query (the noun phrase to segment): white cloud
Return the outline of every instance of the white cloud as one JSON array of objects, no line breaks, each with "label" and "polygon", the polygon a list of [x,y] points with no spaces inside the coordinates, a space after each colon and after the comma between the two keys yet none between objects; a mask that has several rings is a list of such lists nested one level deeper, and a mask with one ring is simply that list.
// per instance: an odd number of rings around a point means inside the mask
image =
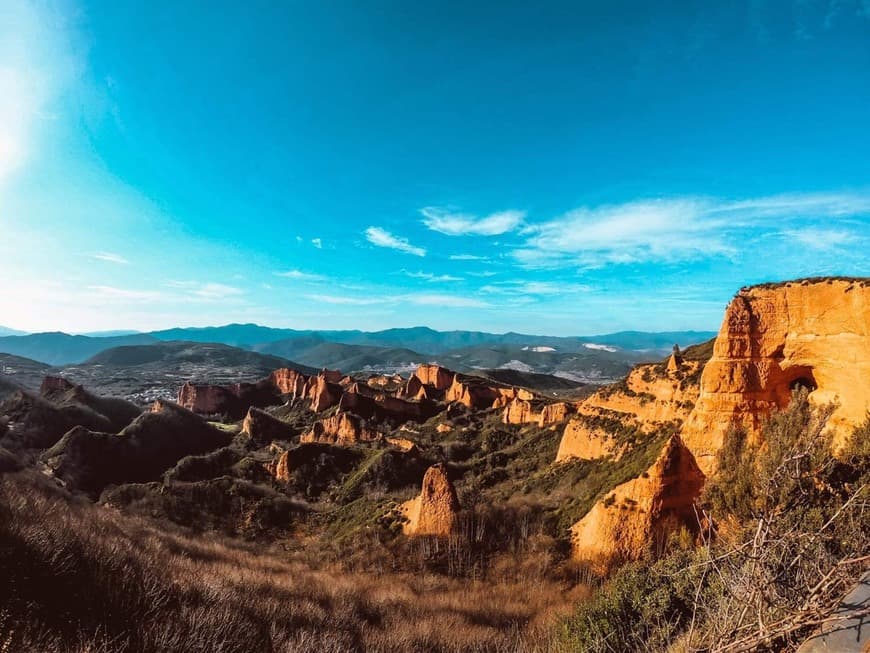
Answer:
[{"label": "white cloud", "polygon": [[[748,230],[780,229],[783,224],[870,214],[870,194],[821,194],[785,195],[736,201],[705,198],[684,198],[636,201],[618,205],[577,208],[551,221],[529,226],[525,231],[527,238],[525,245],[514,251],[513,256],[526,267],[551,267],[570,263],[593,267],[609,264],[645,262],[675,262],[719,256],[733,257],[745,245]],[[843,237],[826,230],[829,239]]]},{"label": "white cloud", "polygon": [[294,269],[282,272],[275,272],[274,275],[295,280],[306,281],[322,281],[326,279],[326,277],[316,274],[308,273]]},{"label": "white cloud", "polygon": [[384,304],[400,304],[404,303],[423,306],[485,308],[491,305],[483,301],[468,297],[439,293],[407,293],[396,295],[386,295],[378,297],[356,297],[314,294],[305,296],[310,300],[327,304],[355,306],[366,306]]},{"label": "white cloud", "polygon": [[205,299],[219,299],[244,294],[241,289],[223,284],[217,283],[205,283],[198,288],[192,291],[192,294]]},{"label": "white cloud", "polygon": [[461,261],[485,261],[489,258],[482,256],[468,254],[458,254],[454,255],[450,255],[448,260]]},{"label": "white cloud", "polygon": [[129,261],[123,257],[117,254],[109,252],[98,252],[91,255],[91,258],[107,262],[118,264],[129,264]]},{"label": "white cloud", "polygon": [[562,295],[588,292],[592,289],[588,285],[566,282],[510,281],[486,285],[480,288],[481,292],[489,294],[520,295]]},{"label": "white cloud", "polygon": [[818,250],[832,250],[847,245],[852,244],[858,241],[858,237],[853,233],[847,230],[839,229],[805,228],[806,229],[785,231],[779,235],[790,241],[795,241],[808,248]]},{"label": "white cloud", "polygon": [[426,249],[411,245],[408,240],[400,237],[396,237],[380,227],[368,227],[365,232],[366,237],[369,242],[376,246],[394,249],[409,254],[421,257],[426,256]]},{"label": "white cloud", "polygon": [[437,207],[425,207],[419,211],[424,216],[423,223],[430,229],[450,236],[471,235],[478,235],[491,236],[503,234],[516,229],[522,222],[526,214],[522,211],[510,210],[494,213],[481,218],[470,214],[456,213]]},{"label": "white cloud", "polygon": [[320,303],[339,305],[350,305],[359,306],[372,305],[384,303],[385,299],[375,298],[360,298],[341,296],[318,294],[305,295],[307,298]]},{"label": "white cloud", "polygon": [[310,241],[314,247],[318,249],[322,249],[322,240],[319,238],[314,238]]},{"label": "white cloud", "polygon": [[468,297],[444,294],[436,294],[423,293],[419,294],[410,294],[401,296],[400,299],[416,305],[432,306],[482,308],[490,306],[488,303]]},{"label": "white cloud", "polygon": [[405,275],[411,278],[423,279],[432,282],[455,282],[462,281],[464,278],[446,274],[438,275],[433,273],[421,272],[410,272],[404,269],[403,271]]},{"label": "white cloud", "polygon": [[184,291],[184,297],[197,300],[206,301],[211,301],[233,297],[237,297],[245,292],[239,288],[219,283],[209,282],[170,280],[165,283],[166,286],[172,288]]},{"label": "white cloud", "polygon": [[87,288],[92,291],[102,298],[109,300],[124,300],[147,301],[161,301],[166,299],[167,295],[158,291],[139,290],[125,289],[112,286],[100,285],[92,285]]}]

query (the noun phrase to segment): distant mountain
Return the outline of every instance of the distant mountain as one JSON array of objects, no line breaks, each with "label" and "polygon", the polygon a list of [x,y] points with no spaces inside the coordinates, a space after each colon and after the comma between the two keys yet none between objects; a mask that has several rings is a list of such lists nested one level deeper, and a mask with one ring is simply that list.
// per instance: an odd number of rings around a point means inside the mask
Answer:
[{"label": "distant mountain", "polygon": [[[404,348],[394,348],[365,345],[351,345],[329,342],[320,342],[302,351],[294,347],[293,359],[300,363],[318,368],[327,367],[351,373],[355,372],[362,373],[382,373],[409,372],[421,363],[429,361],[432,357]],[[284,347],[277,347],[264,350],[269,352],[287,351]],[[280,345],[284,340],[272,345]]]},{"label": "distant mountain", "polygon": [[297,341],[299,348],[308,348],[312,342],[329,342],[350,345],[359,345],[406,349],[426,355],[437,354],[460,348],[496,345],[548,346],[562,352],[580,352],[592,345],[600,345],[635,351],[658,350],[666,353],[675,343],[683,347],[703,341],[715,336],[715,332],[688,331],[652,333],[629,331],[594,336],[564,337],[530,335],[511,332],[503,334],[472,331],[437,331],[427,327],[396,328],[373,332],[354,330],[307,330],[277,329],[251,324],[232,324],[216,327],[171,329],[148,334],[160,340],[181,340],[199,342],[216,342],[262,351],[268,350],[265,346],[280,341],[284,352],[296,351],[290,341]]},{"label": "distant mountain", "polygon": [[89,337],[101,338],[110,337],[125,336],[141,334],[141,331],[133,330],[110,330],[106,331],[85,332],[76,334],[73,335],[81,335]]},{"label": "distant mountain", "polygon": [[97,338],[79,335],[75,336],[60,332],[49,332],[17,336],[0,337],[0,352],[21,356],[52,365],[60,365],[81,362],[110,347],[126,345],[138,345],[155,343],[158,339],[146,334]]},{"label": "distant mountain", "polygon": [[166,341],[206,342],[227,344],[237,347],[249,348],[262,343],[267,343],[292,337],[312,334],[314,332],[274,328],[251,324],[229,324],[224,326],[206,327],[175,328],[148,333],[157,340]]},{"label": "distant mountain", "polygon": [[10,327],[0,326],[0,337],[7,336],[26,335],[27,332],[9,328]]},{"label": "distant mountain", "polygon": [[[715,336],[715,332],[694,331],[651,333],[630,331],[594,336],[570,337],[540,336],[516,333],[495,334],[475,331],[438,331],[425,327],[397,328],[374,332],[354,330],[310,331],[271,328],[254,324],[232,324],[216,327],[170,329],[148,333],[99,332],[89,335],[70,335],[59,332],[0,337],[0,352],[21,356],[52,365],[64,365],[81,363],[107,349],[120,346],[152,344],[177,341],[221,344],[276,356],[314,366],[338,367],[348,371],[368,370],[379,371],[403,369],[413,362],[431,360],[449,353],[457,367],[475,368],[479,367],[496,368],[515,360],[532,364],[532,371],[540,371],[528,357],[537,362],[543,359],[534,353],[574,354],[579,355],[597,351],[615,354],[617,359],[631,361],[635,359],[632,352],[643,352],[647,356],[667,353],[675,343],[684,348]],[[502,361],[498,347],[527,352]],[[467,361],[453,354],[460,350],[470,353],[480,347],[478,359]],[[358,347],[371,349],[350,349],[346,347]]]}]

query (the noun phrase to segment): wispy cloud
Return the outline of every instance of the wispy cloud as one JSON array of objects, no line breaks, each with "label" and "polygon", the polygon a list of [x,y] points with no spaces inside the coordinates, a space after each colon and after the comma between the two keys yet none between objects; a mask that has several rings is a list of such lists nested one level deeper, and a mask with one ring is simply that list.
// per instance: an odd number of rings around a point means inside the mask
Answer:
[{"label": "wispy cloud", "polygon": [[857,235],[849,231],[842,229],[806,228],[805,229],[793,230],[781,232],[781,236],[790,241],[796,242],[807,248],[818,250],[832,250],[847,245],[853,244],[859,240]]},{"label": "wispy cloud", "polygon": [[450,236],[474,235],[493,236],[503,234],[516,229],[522,222],[526,215],[524,211],[510,210],[495,213],[482,217],[469,214],[453,212],[447,209],[436,207],[425,207],[419,211],[423,217],[423,223],[430,229]]},{"label": "wispy cloud", "polygon": [[103,285],[92,285],[87,288],[103,298],[109,300],[125,300],[146,301],[148,302],[166,300],[167,294],[157,291],[127,289]]},{"label": "wispy cloud", "polygon": [[383,298],[363,298],[340,296],[321,294],[310,294],[305,296],[311,300],[316,302],[337,305],[346,305],[361,306],[381,304],[385,301]]},{"label": "wispy cloud", "polygon": [[372,244],[381,247],[394,249],[412,255],[422,257],[426,255],[426,251],[424,248],[411,245],[407,239],[395,236],[380,227],[368,227],[365,232],[366,239]]},{"label": "wispy cloud", "polygon": [[480,288],[481,292],[489,294],[520,295],[562,295],[588,292],[592,290],[589,285],[567,282],[561,283],[555,282],[525,281],[516,280],[486,285]]},{"label": "wispy cloud", "polygon": [[212,282],[203,283],[198,281],[192,281],[170,280],[165,283],[166,286],[172,288],[184,291],[184,295],[202,300],[211,301],[236,297],[244,294],[243,290],[239,288],[220,283]]},{"label": "wispy cloud", "polygon": [[447,274],[437,275],[433,273],[423,272],[422,271],[414,272],[403,270],[403,273],[410,278],[423,279],[432,282],[454,282],[463,281],[462,277],[455,276]]},{"label": "wispy cloud", "polygon": [[448,260],[461,261],[484,261],[489,260],[487,257],[475,255],[467,254],[457,254],[455,255],[450,255]]},{"label": "wispy cloud", "polygon": [[275,276],[302,281],[322,281],[327,278],[323,275],[308,273],[295,269],[291,270],[273,273]]},{"label": "wispy cloud", "polygon": [[427,293],[421,293],[419,294],[409,294],[401,296],[400,299],[416,305],[469,308],[484,308],[490,305],[486,302],[469,297],[437,293],[433,294]]},{"label": "wispy cloud", "polygon": [[117,254],[109,252],[98,252],[91,255],[91,258],[107,262],[118,264],[129,264],[129,261],[125,258]]},{"label": "wispy cloud", "polygon": [[310,241],[314,247],[318,249],[322,249],[322,239],[320,238],[314,238]]},{"label": "wispy cloud", "polygon": [[484,308],[490,306],[487,302],[470,297],[441,293],[403,293],[405,294],[386,295],[375,297],[357,297],[316,294],[306,295],[308,299],[321,303],[337,305],[360,306],[380,305],[387,304],[393,305],[402,303],[421,306],[437,306],[449,308]]},{"label": "wispy cloud", "polygon": [[608,264],[647,262],[675,262],[718,256],[735,256],[745,242],[746,230],[781,230],[782,224],[793,224],[825,218],[829,219],[870,214],[870,195],[854,194],[808,194],[804,195],[784,195],[736,201],[705,198],[684,198],[637,201],[618,205],[577,208],[553,220],[528,226],[526,244],[513,252],[516,259],[528,267],[550,267],[567,263],[593,267]]},{"label": "wispy cloud", "polygon": [[242,295],[244,291],[236,287],[218,283],[206,283],[191,292],[196,296],[207,299],[220,299],[235,296]]}]

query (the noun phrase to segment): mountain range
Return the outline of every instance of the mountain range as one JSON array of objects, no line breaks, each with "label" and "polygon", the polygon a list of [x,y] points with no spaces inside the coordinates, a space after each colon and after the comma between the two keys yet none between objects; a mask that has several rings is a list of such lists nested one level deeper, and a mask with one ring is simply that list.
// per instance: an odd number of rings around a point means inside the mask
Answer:
[{"label": "mountain range", "polygon": [[[438,331],[425,327],[397,328],[374,332],[354,330],[343,331],[279,329],[252,324],[230,324],[217,327],[178,328],[142,333],[75,335],[59,332],[24,334],[0,326],[0,345],[0,352],[21,356],[51,365],[61,365],[81,363],[107,349],[120,346],[156,344],[160,342],[177,341],[222,344],[300,361],[313,366],[334,365],[336,361],[359,358],[362,364],[353,363],[351,367],[382,364],[383,359],[395,361],[412,353],[414,358],[479,347],[514,346],[520,350],[542,353],[575,354],[597,350],[612,353],[618,350],[659,354],[667,352],[674,343],[685,346],[713,338],[715,332],[687,331],[653,333],[629,331],[593,336],[566,337],[544,336],[514,333],[496,334],[474,331]],[[352,350],[328,345],[346,345],[370,348]]]}]

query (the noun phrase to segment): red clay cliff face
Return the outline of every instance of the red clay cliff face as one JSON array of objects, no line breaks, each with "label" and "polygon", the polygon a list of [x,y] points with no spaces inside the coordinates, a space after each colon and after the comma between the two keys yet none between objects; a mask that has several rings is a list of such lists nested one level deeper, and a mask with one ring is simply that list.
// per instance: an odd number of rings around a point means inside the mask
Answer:
[{"label": "red clay cliff face", "polygon": [[339,412],[334,415],[315,423],[310,431],[299,438],[301,442],[315,442],[346,445],[380,440],[384,437],[380,432],[367,426],[365,420],[355,415],[344,412]]},{"label": "red clay cliff face", "polygon": [[835,402],[837,406],[829,424],[835,436],[835,448],[843,443],[853,427],[864,420],[870,403],[870,280],[831,279],[795,281],[773,286],[759,286],[741,290],[728,306],[711,358],[701,375],[700,396],[682,431],[683,438],[706,473],[715,471],[715,457],[731,424],[741,426],[757,437],[763,422],[772,410],[787,406],[794,386],[801,385],[811,388],[810,401],[817,405]]},{"label": "red clay cliff face", "polygon": [[446,390],[451,384],[455,375],[451,370],[437,365],[425,364],[418,366],[414,375],[422,384],[434,387],[438,391]]},{"label": "red clay cliff face", "polygon": [[657,460],[644,475],[618,486],[572,527],[572,558],[588,563],[595,573],[606,574],[614,565],[639,558],[652,546],[654,553],[660,552],[671,533],[683,527],[695,534],[699,529],[694,504],[701,491],[705,478],[691,453],[677,436],[673,436],[665,446]]},{"label": "red clay cliff face", "polygon": [[448,537],[455,527],[460,506],[454,487],[450,481],[442,464],[438,464],[429,468],[424,476],[420,495],[402,505],[399,510],[408,520],[403,529],[405,534],[411,536],[426,536]]},{"label": "red clay cliff face", "polygon": [[642,433],[651,434],[666,425],[682,424],[688,416],[698,397],[699,389],[697,374],[702,364],[697,360],[679,362],[672,360],[664,367],[658,364],[644,364],[636,366],[622,383],[604,387],[577,405],[577,414],[566,425],[557,455],[557,462],[573,459],[593,459],[618,454],[619,449],[613,434],[615,424],[637,429]]},{"label": "red clay cliff face", "polygon": [[304,396],[308,377],[294,370],[287,368],[282,368],[272,372],[269,378],[270,383],[275,386],[281,394],[289,394],[294,399]]},{"label": "red clay cliff face", "polygon": [[275,440],[289,440],[293,438],[295,432],[290,425],[255,407],[251,407],[243,421],[242,432],[250,436],[253,441],[260,446],[264,446]]}]

